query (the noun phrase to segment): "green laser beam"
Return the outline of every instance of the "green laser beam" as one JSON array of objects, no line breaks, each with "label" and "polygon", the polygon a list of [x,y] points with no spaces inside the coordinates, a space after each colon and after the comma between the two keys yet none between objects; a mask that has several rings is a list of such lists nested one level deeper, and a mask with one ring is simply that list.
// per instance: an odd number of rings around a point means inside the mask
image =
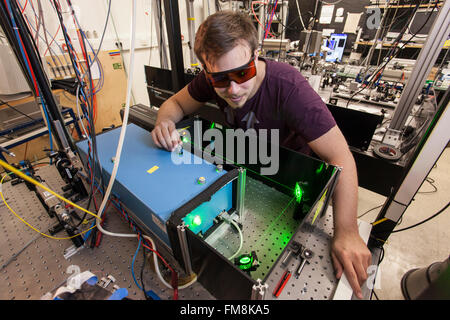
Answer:
[{"label": "green laser beam", "polygon": [[278,222],[278,221],[284,213],[290,206],[292,202],[296,199],[295,195],[289,202],[286,206],[277,217],[269,226],[269,227],[265,229],[265,230],[258,241],[255,246],[257,246],[259,243],[264,237],[263,237],[267,232],[267,231],[271,229],[276,222]]}]

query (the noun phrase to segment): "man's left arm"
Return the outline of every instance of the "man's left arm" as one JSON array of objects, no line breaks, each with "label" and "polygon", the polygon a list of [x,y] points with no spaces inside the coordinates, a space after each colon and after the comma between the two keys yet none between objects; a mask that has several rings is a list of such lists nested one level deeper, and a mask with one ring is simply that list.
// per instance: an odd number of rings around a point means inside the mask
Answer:
[{"label": "man's left arm", "polygon": [[358,298],[362,298],[361,286],[367,278],[367,269],[371,262],[371,254],[366,245],[359,235],[357,221],[358,184],[356,166],[353,156],[343,135],[338,127],[336,125],[325,134],[309,143],[310,147],[321,159],[330,164],[343,167],[333,196],[334,228],[334,236],[331,253],[336,273],[336,278],[340,279],[344,271],[354,292]]}]

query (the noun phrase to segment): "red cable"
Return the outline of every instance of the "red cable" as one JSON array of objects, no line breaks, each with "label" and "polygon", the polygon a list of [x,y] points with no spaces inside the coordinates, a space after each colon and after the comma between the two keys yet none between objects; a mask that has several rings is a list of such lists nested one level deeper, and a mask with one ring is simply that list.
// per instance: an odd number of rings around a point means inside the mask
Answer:
[{"label": "red cable", "polygon": [[[173,298],[173,300],[178,300],[178,278],[177,274],[170,266],[161,256],[157,251],[151,248],[143,243],[142,245],[149,250],[155,253],[172,272],[172,279],[171,284],[174,291]],[[139,235],[138,238],[139,240]]]},{"label": "red cable", "polygon": [[[174,270],[165,260],[160,254],[160,253],[149,246],[145,244],[145,241],[143,241],[142,245],[149,250],[156,254],[161,260],[164,264],[172,273],[172,279],[171,283],[174,290],[174,295],[173,299],[176,300],[178,299],[178,279],[177,274]],[[117,211],[123,215],[126,213],[122,210],[124,209],[120,210],[118,208],[114,206],[114,207]],[[138,233],[138,240],[140,239],[140,235]],[[132,226],[131,222],[130,220],[130,225]]]},{"label": "red cable", "polygon": [[267,29],[265,33],[265,38],[267,38],[267,36],[270,32],[271,22],[272,24],[274,14],[278,4],[278,1],[276,2],[271,14],[270,20],[268,24]]},{"label": "red cable", "polygon": [[[260,26],[264,29],[265,29],[264,27],[257,16],[255,11],[254,10],[254,4],[257,3],[255,4],[260,4],[264,5],[268,3],[260,1],[259,1],[252,1],[251,6],[252,11],[255,18]],[[269,34],[273,37],[275,36],[269,31]]]},{"label": "red cable", "polygon": [[[178,278],[177,274],[174,270],[166,261],[160,254],[160,253],[152,248],[148,245],[146,244],[145,239],[145,237],[142,246],[151,251],[157,255],[168,269],[172,272],[172,279],[171,283],[174,291],[174,294],[173,299],[176,300],[178,299]],[[123,217],[127,215],[125,213],[122,208],[120,211],[115,205],[114,207]],[[140,241],[140,234],[138,234],[138,241]],[[133,226],[131,221],[129,221],[131,227],[132,226]],[[109,200],[110,204],[111,200]]]},{"label": "red cable", "polygon": [[52,40],[48,46],[44,54],[44,57],[48,51],[49,51],[50,47],[54,41],[59,31],[61,26],[59,25],[58,24],[58,28],[55,34],[52,39]]},{"label": "red cable", "polygon": [[[25,10],[28,4],[28,0],[26,0],[26,2],[21,12],[23,15],[23,13]],[[18,5],[19,4],[19,0],[17,0]]]}]

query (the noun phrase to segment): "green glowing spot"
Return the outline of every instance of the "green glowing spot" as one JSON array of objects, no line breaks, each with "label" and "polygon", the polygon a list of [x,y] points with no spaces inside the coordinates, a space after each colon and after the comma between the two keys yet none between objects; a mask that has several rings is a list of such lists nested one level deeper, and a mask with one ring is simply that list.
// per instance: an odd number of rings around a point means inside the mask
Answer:
[{"label": "green glowing spot", "polygon": [[188,141],[187,137],[182,137],[182,139],[181,139],[183,143],[187,143]]},{"label": "green glowing spot", "polygon": [[316,174],[320,174],[322,172],[324,167],[324,163],[321,163],[320,167],[316,170]]},{"label": "green glowing spot", "polygon": [[202,221],[200,216],[198,215],[197,215],[193,218],[192,222],[193,226],[197,226],[201,225]]},{"label": "green glowing spot", "polygon": [[240,263],[243,264],[249,264],[247,263],[251,262],[251,258],[247,256],[244,257],[243,256],[240,260]]},{"label": "green glowing spot", "polygon": [[281,237],[284,244],[287,244],[289,241],[291,237],[291,234],[287,233],[283,233]]},{"label": "green glowing spot", "polygon": [[236,263],[241,270],[245,271],[250,270],[253,266],[254,259],[252,255],[245,254],[243,255],[242,255],[235,260],[237,261]]},{"label": "green glowing spot", "polygon": [[212,122],[211,127],[210,125],[210,129],[216,128],[215,127],[215,122]]},{"label": "green glowing spot", "polygon": [[300,184],[296,183],[294,191],[294,194],[297,202],[300,203],[302,199],[303,195],[303,191],[299,185]]}]

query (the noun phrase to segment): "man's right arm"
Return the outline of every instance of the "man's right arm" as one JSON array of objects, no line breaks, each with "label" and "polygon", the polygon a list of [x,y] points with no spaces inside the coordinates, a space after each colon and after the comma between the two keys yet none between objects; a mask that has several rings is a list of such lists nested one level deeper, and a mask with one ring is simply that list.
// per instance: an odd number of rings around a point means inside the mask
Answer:
[{"label": "man's right arm", "polygon": [[196,100],[189,94],[187,86],[186,86],[163,103],[159,109],[156,122],[155,127],[151,133],[154,141],[156,145],[169,151],[173,151],[180,142],[179,134],[174,125],[186,115],[188,115],[199,109],[199,108],[205,104]]}]

